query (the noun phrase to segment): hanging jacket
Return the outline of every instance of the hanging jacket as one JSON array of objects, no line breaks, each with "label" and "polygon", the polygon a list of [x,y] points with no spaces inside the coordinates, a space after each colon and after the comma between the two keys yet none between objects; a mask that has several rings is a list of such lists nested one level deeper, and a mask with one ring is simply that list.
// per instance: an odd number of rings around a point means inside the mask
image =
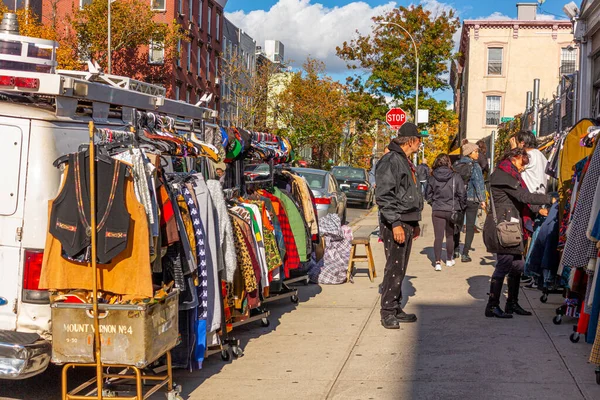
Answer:
[{"label": "hanging jacket", "polygon": [[234,240],[234,236],[232,224],[229,215],[226,202],[223,193],[222,187],[219,181],[215,180],[208,180],[206,184],[218,215],[219,235],[220,242],[219,246],[222,251],[225,270],[225,280],[230,283],[233,282],[234,274],[237,267],[237,261]]},{"label": "hanging jacket", "polygon": [[[522,187],[520,181],[506,172],[500,169],[496,169],[492,174],[490,178],[491,193],[496,211],[498,222],[509,221],[513,218],[517,219],[523,227],[522,215],[520,211],[529,204],[536,205],[550,204],[552,200],[551,195],[539,194],[532,194],[527,189]],[[489,211],[485,223],[483,233],[483,238],[488,252],[500,254],[512,254],[519,255],[523,253],[524,249],[524,244],[523,242],[518,246],[507,248],[500,245],[497,235],[496,225],[493,219],[493,212]]]},{"label": "hanging jacket", "polygon": [[433,211],[463,211],[466,207],[466,192],[464,183],[460,175],[448,167],[439,167],[433,171],[433,174],[429,177],[426,194],[426,200],[432,207]]},{"label": "hanging jacket", "polygon": [[[62,245],[63,256],[71,260],[84,263],[89,262],[90,258],[91,230],[89,174],[89,154],[85,152],[69,154],[69,167],[66,173],[65,182],[59,194],[53,202],[49,220],[49,231]],[[124,186],[127,167],[122,162],[111,159],[111,163],[104,161],[95,161],[96,168],[97,192],[96,198],[97,250],[97,261],[101,264],[108,264],[114,258],[126,249],[129,239],[128,234],[130,215],[127,211],[125,204]]]},{"label": "hanging jacket", "polygon": [[278,188],[274,188],[274,195],[281,200],[286,212],[293,234],[299,257],[301,263],[308,261],[307,246],[306,247],[307,240],[307,236],[305,224],[302,216],[298,208],[288,195]]},{"label": "hanging jacket", "polygon": [[376,201],[380,211],[382,221],[394,227],[402,225],[402,222],[406,222],[415,223],[421,220],[421,214],[423,207],[423,197],[421,191],[417,186],[417,180],[415,174],[414,168],[404,152],[399,145],[392,141],[388,147],[390,152],[383,156],[377,164],[376,173]]}]

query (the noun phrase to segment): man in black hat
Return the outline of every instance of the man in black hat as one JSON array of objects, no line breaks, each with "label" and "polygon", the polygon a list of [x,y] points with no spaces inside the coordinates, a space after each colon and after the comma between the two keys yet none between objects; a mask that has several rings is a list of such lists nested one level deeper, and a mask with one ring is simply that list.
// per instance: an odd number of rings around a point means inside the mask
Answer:
[{"label": "man in black hat", "polygon": [[388,329],[398,329],[400,323],[417,321],[416,315],[406,313],[401,309],[402,293],[402,285],[406,272],[412,246],[412,241],[420,235],[419,223],[423,206],[423,197],[419,189],[414,166],[410,159],[412,155],[418,151],[421,145],[421,136],[416,125],[406,122],[399,131],[398,137],[394,138],[389,145],[389,153],[383,156],[377,165],[376,174],[376,199],[380,212],[380,230],[385,249],[386,261],[383,282],[380,287],[382,295],[381,302],[381,321],[383,326]]}]

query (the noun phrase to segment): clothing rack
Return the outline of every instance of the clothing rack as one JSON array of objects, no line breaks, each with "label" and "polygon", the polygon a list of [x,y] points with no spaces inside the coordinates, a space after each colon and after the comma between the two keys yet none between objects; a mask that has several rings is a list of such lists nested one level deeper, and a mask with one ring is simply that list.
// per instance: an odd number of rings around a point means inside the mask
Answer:
[{"label": "clothing rack", "polygon": [[[117,400],[135,399],[140,400],[148,398],[163,387],[167,385],[169,399],[182,399],[179,395],[180,389],[174,386],[173,379],[170,348],[163,354],[167,359],[166,375],[146,375],[138,365],[112,365],[104,364],[102,360],[102,342],[100,332],[100,318],[106,318],[107,312],[103,317],[99,316],[98,291],[97,241],[96,194],[96,151],[95,138],[96,134],[102,135],[102,131],[96,129],[93,122],[89,122],[89,173],[90,209],[90,232],[91,240],[90,244],[91,252],[90,262],[92,277],[92,309],[91,313],[94,328],[93,341],[94,363],[71,362],[64,365],[62,372],[62,400],[79,400],[94,397],[101,400],[107,397]],[[77,367],[93,367],[96,373],[95,377],[71,391],[68,391],[68,370]],[[109,380],[128,381],[135,380],[135,397],[113,396],[109,389],[104,390],[104,379]],[[119,373],[105,373],[104,369],[111,367],[124,369]],[[144,394],[144,384],[147,380],[156,383]],[[86,395],[79,395],[86,389],[95,383],[97,387]],[[129,370],[133,370],[134,374],[128,373]]]}]

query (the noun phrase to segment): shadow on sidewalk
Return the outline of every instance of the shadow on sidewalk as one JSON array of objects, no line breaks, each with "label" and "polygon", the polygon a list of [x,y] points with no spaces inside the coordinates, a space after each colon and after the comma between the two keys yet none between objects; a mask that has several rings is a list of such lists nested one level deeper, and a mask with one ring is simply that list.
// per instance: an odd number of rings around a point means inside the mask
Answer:
[{"label": "shadow on sidewalk", "polygon": [[[261,321],[252,322],[234,329],[229,335],[239,340],[241,349],[244,350],[249,342],[253,340],[277,330],[281,323],[281,318],[286,314],[295,310],[297,306],[292,303],[290,299],[284,299],[264,305],[270,311],[269,322],[269,326],[265,327],[261,325]],[[174,371],[174,379],[176,383],[182,385],[183,388],[182,397],[187,398],[207,380],[220,373],[223,367],[236,361],[236,357],[231,357],[230,361],[223,361],[218,353],[204,360],[203,369],[191,372],[180,369]],[[292,285],[292,288],[298,288],[298,293],[299,303],[307,302],[322,292],[321,285],[310,283],[308,285],[298,284]]]},{"label": "shadow on sidewalk", "polygon": [[475,299],[480,300],[488,300],[488,296],[490,277],[486,275],[479,275],[477,276],[470,277],[466,279],[466,280],[469,285],[468,294]]}]

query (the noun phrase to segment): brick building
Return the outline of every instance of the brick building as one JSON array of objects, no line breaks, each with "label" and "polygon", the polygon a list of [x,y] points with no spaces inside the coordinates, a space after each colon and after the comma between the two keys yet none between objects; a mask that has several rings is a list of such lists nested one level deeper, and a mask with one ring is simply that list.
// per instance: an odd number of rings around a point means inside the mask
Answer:
[{"label": "brick building", "polygon": [[[156,21],[169,24],[175,19],[187,33],[189,41],[182,41],[178,44],[179,52],[179,58],[175,60],[171,76],[164,77],[163,82],[149,82],[162,85],[168,88],[167,96],[174,99],[195,103],[210,96],[207,106],[220,110],[220,86],[219,65],[223,38],[224,10],[227,0],[150,0],[148,6],[157,12]],[[75,7],[82,7],[93,0],[42,0],[42,22],[56,21],[60,24],[67,20],[67,15],[71,14]],[[155,66],[165,65],[164,50],[159,44],[151,44],[147,47],[139,49],[140,53],[145,53],[148,65]],[[149,81],[142,76],[137,78]]]}]

